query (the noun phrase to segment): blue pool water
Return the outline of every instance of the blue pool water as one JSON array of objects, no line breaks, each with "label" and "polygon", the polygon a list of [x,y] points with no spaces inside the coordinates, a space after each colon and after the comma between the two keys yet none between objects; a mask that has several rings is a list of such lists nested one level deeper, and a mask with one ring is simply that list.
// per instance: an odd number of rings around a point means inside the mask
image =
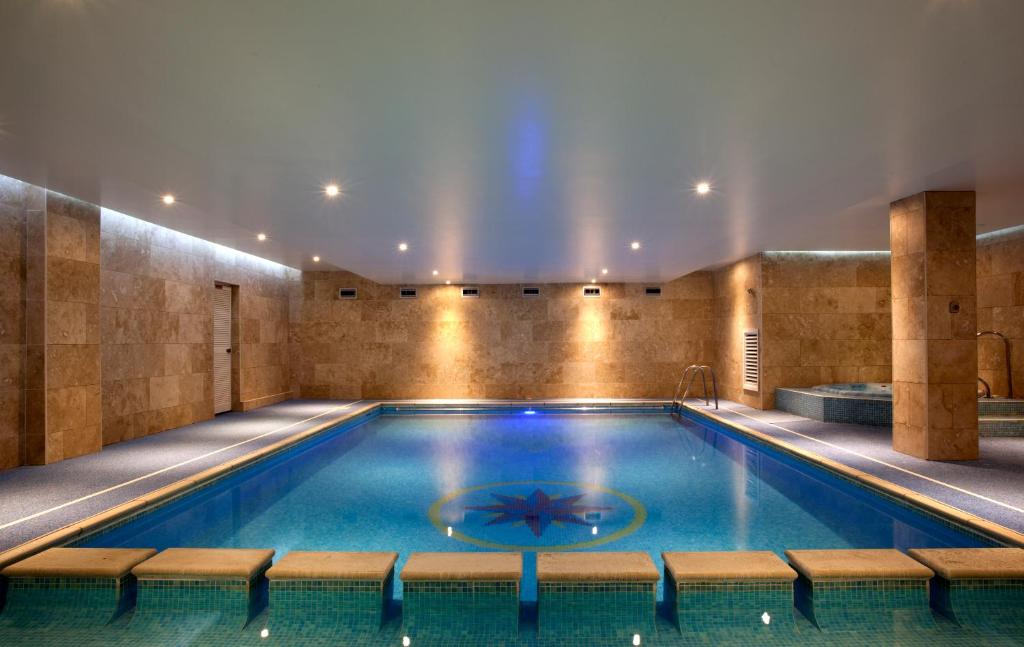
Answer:
[{"label": "blue pool water", "polygon": [[702,423],[661,414],[555,414],[539,412],[535,415],[381,415],[350,428],[341,428],[107,532],[86,539],[81,545],[155,547],[190,546],[275,548],[279,557],[292,550],[394,550],[400,553],[399,568],[412,551],[526,550],[523,598],[535,599],[535,550],[643,550],[659,562],[661,550],[773,550],[810,548],[979,546],[984,540],[849,484],[825,472]]}]

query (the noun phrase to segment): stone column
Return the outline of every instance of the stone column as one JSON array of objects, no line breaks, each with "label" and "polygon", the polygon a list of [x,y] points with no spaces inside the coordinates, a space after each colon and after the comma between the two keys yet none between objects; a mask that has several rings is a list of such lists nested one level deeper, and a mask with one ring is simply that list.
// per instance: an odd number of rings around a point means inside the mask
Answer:
[{"label": "stone column", "polygon": [[976,302],[975,192],[927,191],[900,200],[890,205],[890,229],[892,260],[893,336],[893,447],[897,451],[928,460],[969,460],[978,458]]},{"label": "stone column", "polygon": [[98,451],[102,448],[100,384],[101,357],[99,339],[99,293],[100,211],[98,207],[52,192],[46,192],[44,209],[29,212],[26,228],[26,317],[27,339],[26,370],[26,463],[44,464]]}]

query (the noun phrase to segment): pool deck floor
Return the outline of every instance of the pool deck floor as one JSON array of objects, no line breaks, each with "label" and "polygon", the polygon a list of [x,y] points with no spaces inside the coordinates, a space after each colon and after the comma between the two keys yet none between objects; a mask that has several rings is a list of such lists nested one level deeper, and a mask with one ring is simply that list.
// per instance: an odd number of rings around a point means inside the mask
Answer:
[{"label": "pool deck floor", "polygon": [[146,437],[107,446],[100,452],[43,466],[24,466],[0,472],[0,552],[203,471],[272,444],[340,416],[359,410],[370,403],[332,400],[291,400],[248,412],[228,412],[211,419]]},{"label": "pool deck floor", "polygon": [[[0,472],[0,552],[30,540],[296,434],[333,419],[369,407],[373,402],[291,400],[246,413],[234,412],[174,430],[109,446],[101,452],[45,466],[26,466]],[[723,400],[717,415],[788,443],[905,487],[1017,531],[1024,532],[1024,438],[981,438],[981,460],[968,462],[930,462],[899,454],[891,450],[891,432],[888,428],[818,422],[780,411],[761,411]]]},{"label": "pool deck floor", "polygon": [[849,466],[1019,532],[1024,532],[1024,437],[980,437],[980,458],[975,461],[940,462],[918,459],[892,450],[892,432],[890,427],[820,422],[777,410],[759,410],[723,400],[718,411],[710,410],[725,419],[769,435],[773,438]]}]

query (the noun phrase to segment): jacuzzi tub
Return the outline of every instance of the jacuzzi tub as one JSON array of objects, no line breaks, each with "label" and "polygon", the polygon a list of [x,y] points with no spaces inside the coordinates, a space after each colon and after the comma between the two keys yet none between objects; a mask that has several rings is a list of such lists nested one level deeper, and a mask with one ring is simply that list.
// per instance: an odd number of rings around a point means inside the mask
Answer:
[{"label": "jacuzzi tub", "polygon": [[841,383],[839,384],[831,384],[819,385],[811,388],[810,390],[843,396],[862,398],[873,398],[892,399],[892,384],[888,383]]}]

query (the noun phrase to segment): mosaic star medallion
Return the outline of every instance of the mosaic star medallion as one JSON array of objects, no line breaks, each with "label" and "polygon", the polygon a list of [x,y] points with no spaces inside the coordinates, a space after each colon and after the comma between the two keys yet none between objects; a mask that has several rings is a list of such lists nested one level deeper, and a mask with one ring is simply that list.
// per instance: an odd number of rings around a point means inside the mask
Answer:
[{"label": "mosaic star medallion", "polygon": [[434,502],[428,513],[433,525],[447,537],[482,547],[517,551],[578,549],[607,544],[634,532],[646,520],[646,511],[641,503],[629,495],[598,485],[573,482],[541,481],[520,481],[488,484],[456,490]]},{"label": "mosaic star medallion", "polygon": [[583,498],[584,494],[562,497],[558,495],[550,496],[540,489],[536,489],[527,497],[496,494],[491,495],[499,504],[480,506],[467,506],[466,510],[476,510],[494,513],[494,517],[485,525],[492,525],[504,523],[511,523],[527,525],[535,536],[540,538],[551,523],[568,523],[586,526],[593,525],[585,519],[585,515],[613,509],[606,506],[590,506],[578,504],[579,500]]}]

